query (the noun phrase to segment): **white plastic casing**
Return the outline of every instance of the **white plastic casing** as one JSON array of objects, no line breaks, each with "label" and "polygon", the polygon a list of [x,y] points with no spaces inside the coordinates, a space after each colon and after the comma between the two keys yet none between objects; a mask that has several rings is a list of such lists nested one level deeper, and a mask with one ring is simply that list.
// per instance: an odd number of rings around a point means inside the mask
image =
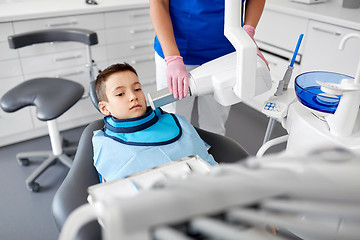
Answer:
[{"label": "white plastic casing", "polygon": [[[239,78],[237,74],[237,53],[233,52],[204,64],[190,72],[190,78],[189,83],[191,95],[200,96],[213,93],[216,100],[222,105],[227,106],[235,104],[243,100],[245,100],[239,96],[242,96],[248,99],[270,90],[272,85],[270,73],[264,61],[259,57],[257,57],[255,77],[250,81]],[[240,89],[247,90],[247,84],[250,84],[247,95],[242,94]],[[254,92],[250,94],[251,90]],[[235,87],[237,84],[238,88]]]}]

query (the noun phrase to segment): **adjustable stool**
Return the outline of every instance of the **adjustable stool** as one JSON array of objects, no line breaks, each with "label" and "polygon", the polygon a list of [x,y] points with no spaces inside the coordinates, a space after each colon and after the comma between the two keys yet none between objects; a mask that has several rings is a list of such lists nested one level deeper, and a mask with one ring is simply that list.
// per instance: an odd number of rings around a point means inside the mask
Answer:
[{"label": "adjustable stool", "polygon": [[45,158],[45,160],[26,180],[26,184],[29,190],[36,192],[40,190],[40,185],[35,180],[50,166],[58,160],[62,163],[70,168],[73,160],[65,154],[73,154],[76,150],[76,148],[62,149],[62,139],[57,126],[56,119],[76,103],[82,96],[84,92],[84,89],[82,85],[78,83],[64,79],[56,78],[38,78],[24,82],[7,92],[1,99],[1,107],[6,112],[14,112],[24,107],[32,105],[36,107],[36,115],[39,120],[47,122],[52,151],[42,151],[18,153],[16,157],[20,164],[25,166],[29,165],[29,161],[33,158]]},{"label": "adjustable stool", "polygon": [[[72,160],[67,154],[74,154],[77,148],[63,148],[63,140],[59,132],[56,119],[74,105],[77,101],[81,99],[84,93],[84,87],[79,83],[69,80],[61,78],[44,77],[27,80],[11,89],[1,98],[0,103],[1,108],[6,112],[14,112],[26,106],[35,106],[36,110],[36,115],[39,120],[47,122],[52,151],[42,151],[18,153],[16,157],[19,163],[24,166],[29,165],[31,159],[38,158],[45,158],[45,160],[26,180],[26,184],[29,190],[36,192],[40,190],[40,186],[35,180],[50,166],[56,163],[58,160],[65,165],[70,168],[72,164]],[[98,43],[97,35],[95,32],[84,29],[53,29],[49,30],[42,30],[19,34],[8,37],[10,48],[15,49],[40,43],[59,42],[67,42],[71,41],[83,43],[86,46],[88,58],[86,63],[90,74],[90,82],[93,81],[93,61],[91,58],[90,46]]]}]

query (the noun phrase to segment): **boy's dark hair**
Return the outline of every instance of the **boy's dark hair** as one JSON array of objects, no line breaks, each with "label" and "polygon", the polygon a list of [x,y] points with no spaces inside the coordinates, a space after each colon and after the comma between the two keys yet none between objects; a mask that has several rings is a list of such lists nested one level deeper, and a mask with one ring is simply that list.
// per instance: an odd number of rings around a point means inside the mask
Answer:
[{"label": "boy's dark hair", "polygon": [[108,77],[113,74],[117,72],[119,72],[130,71],[134,73],[138,76],[136,70],[129,64],[125,62],[123,63],[114,64],[108,67],[99,73],[95,81],[95,89],[97,97],[99,101],[108,101],[105,91],[105,86],[104,84]]}]

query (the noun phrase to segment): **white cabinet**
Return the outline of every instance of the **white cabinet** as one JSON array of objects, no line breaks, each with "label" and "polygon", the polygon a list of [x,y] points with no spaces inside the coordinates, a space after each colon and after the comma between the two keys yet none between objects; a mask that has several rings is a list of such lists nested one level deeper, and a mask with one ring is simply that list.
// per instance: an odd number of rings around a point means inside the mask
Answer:
[{"label": "white cabinet", "polygon": [[109,64],[120,62],[126,62],[132,65],[137,70],[140,81],[144,87],[155,84],[155,68],[153,44],[154,36],[154,30],[151,22],[148,8],[142,8],[144,9],[139,9],[127,11],[120,11],[105,13],[106,35],[108,45],[107,46],[107,53],[109,60]]},{"label": "white cabinet", "polygon": [[306,43],[301,68],[303,72],[308,71],[319,70],[336,72],[354,76],[355,74],[360,54],[360,45],[358,39],[349,39],[346,44],[343,50],[339,50],[339,44],[342,38],[347,34],[356,32],[360,34],[360,31],[316,21],[310,21],[309,27],[306,36]]},{"label": "white cabinet", "polygon": [[20,33],[24,32],[37,30],[42,29],[65,28],[82,28],[95,30],[104,29],[104,24],[103,17],[101,13],[96,14],[87,14],[81,15],[67,16],[51,18],[36,19],[32,20],[20,21],[13,22],[14,29],[15,33]]},{"label": "white cabinet", "polygon": [[[21,72],[21,67],[17,52],[9,49],[7,41],[7,36],[13,34],[12,27],[11,23],[0,23],[0,88],[0,97],[7,91],[23,81],[23,78]],[[29,107],[26,109],[22,109],[14,113],[7,113],[0,109],[0,138],[6,136],[17,134],[21,134],[23,131],[27,131],[33,129],[33,123]]]},{"label": "white cabinet", "polygon": [[[265,9],[256,30],[255,38],[260,49],[262,50],[265,57],[269,63],[270,71],[273,80],[278,81],[282,78],[292,58],[300,34],[305,34],[307,30],[308,19],[303,18]],[[297,71],[300,71],[299,66],[302,57],[304,41],[303,42],[296,58],[294,70],[292,77],[292,82]]]},{"label": "white cabinet", "polygon": [[[300,17],[269,10],[265,9],[262,14],[261,19],[256,29],[255,40],[259,41],[286,51],[288,57],[291,55],[295,48],[299,35],[306,32],[308,21],[308,19]],[[302,52],[302,48],[299,51],[300,55]]]},{"label": "white cabinet", "polygon": [[7,39],[8,36],[13,34],[12,27],[11,23],[0,23],[0,70],[1,68],[0,75],[0,79],[1,79],[13,76],[21,76],[21,68],[17,52],[10,49],[9,48],[8,44]]},{"label": "white cabinet", "polygon": [[[9,48],[7,41],[8,35],[37,30],[59,28],[83,28],[92,30],[98,33],[99,44],[92,47],[92,57],[96,62],[99,69],[103,69],[113,63],[126,62],[134,66],[137,71],[145,92],[155,90],[155,69],[153,45],[154,31],[150,19],[148,6],[138,8],[103,12],[99,13],[67,16],[0,23],[0,96],[2,96],[6,91],[25,80],[38,77],[60,77],[70,79],[81,83],[85,89],[85,96],[78,103],[62,115],[58,120],[61,130],[67,129],[86,124],[102,116],[93,106],[87,95],[89,87],[89,73],[86,64],[86,53],[84,45],[80,43],[46,43],[14,50]],[[36,118],[34,107],[28,107],[13,113],[5,113],[0,109],[0,146],[47,134],[46,123],[41,121]]]},{"label": "white cabinet", "polygon": [[[17,52],[21,66],[21,73],[24,80],[40,77],[61,77],[81,83],[85,89],[85,96],[87,95],[89,87],[89,71],[87,67],[87,50],[84,44],[71,42],[67,42],[61,43],[58,42],[54,43],[47,43],[31,46],[9,51]],[[15,34],[31,31],[49,29],[69,27],[74,28],[84,28],[93,30],[98,32],[99,44],[93,47],[93,57],[100,61],[107,61],[104,40],[104,23],[102,14],[88,14],[90,15],[71,16],[39,19],[24,21],[17,21],[12,23]],[[58,118],[60,129],[64,129],[81,125],[102,116],[93,108],[89,108],[91,105],[90,99],[84,97],[71,108],[72,114],[67,113]],[[35,136],[41,134],[45,134],[47,129],[46,123],[37,119],[36,115],[35,108],[30,108],[33,124],[33,128],[23,136],[31,137],[33,132]]]},{"label": "white cabinet", "polygon": [[[6,113],[0,109],[0,129],[1,137],[17,134],[22,134],[22,132],[31,130],[34,126],[33,124],[33,120],[30,113],[30,108],[25,108],[12,113]],[[5,92],[18,84],[22,81],[23,78],[15,77],[5,79],[0,79],[0,86],[4,86],[5,81],[7,81],[6,87],[0,87],[0,96],[2,96]]]},{"label": "white cabinet", "polygon": [[317,70],[338,72],[354,76],[359,58],[360,46],[357,39],[350,39],[345,46],[344,50],[340,51],[339,46],[340,41],[346,34],[360,31],[314,20],[304,17],[294,16],[281,12],[265,9],[257,28],[255,38],[258,43],[259,48],[263,50],[270,66],[273,79],[281,78],[286,69],[286,67],[289,63],[296,45],[299,35],[303,33],[304,37],[297,58],[293,78],[300,72],[312,71]]}]

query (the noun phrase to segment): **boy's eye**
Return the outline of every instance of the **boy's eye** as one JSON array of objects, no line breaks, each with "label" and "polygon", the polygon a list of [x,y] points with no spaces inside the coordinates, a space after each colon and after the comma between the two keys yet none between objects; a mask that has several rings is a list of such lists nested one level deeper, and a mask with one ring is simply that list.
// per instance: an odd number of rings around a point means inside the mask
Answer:
[{"label": "boy's eye", "polygon": [[134,90],[136,91],[141,91],[142,89],[141,88],[137,88],[137,89]]},{"label": "boy's eye", "polygon": [[118,93],[117,96],[123,96],[123,93]]}]

